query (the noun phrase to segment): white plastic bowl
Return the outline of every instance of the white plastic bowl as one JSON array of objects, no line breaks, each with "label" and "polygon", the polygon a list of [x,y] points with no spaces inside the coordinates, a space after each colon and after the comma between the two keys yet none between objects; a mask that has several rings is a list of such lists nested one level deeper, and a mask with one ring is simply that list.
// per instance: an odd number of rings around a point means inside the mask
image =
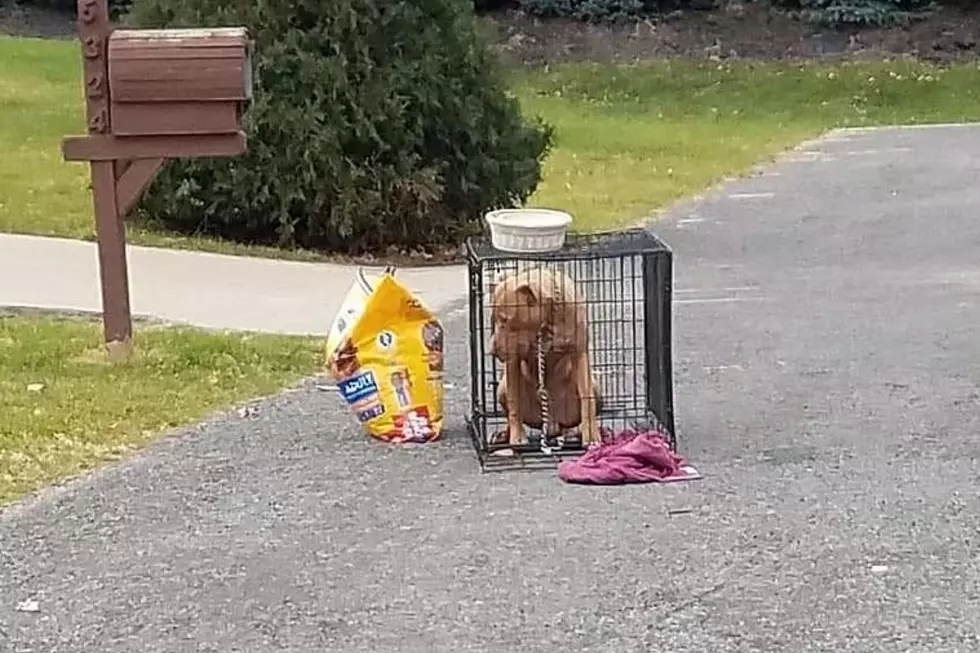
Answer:
[{"label": "white plastic bowl", "polygon": [[519,253],[533,253],[560,250],[564,244],[567,230],[572,221],[572,216],[565,212],[547,209],[501,209],[486,213],[485,220],[490,227],[492,246],[501,251]]}]

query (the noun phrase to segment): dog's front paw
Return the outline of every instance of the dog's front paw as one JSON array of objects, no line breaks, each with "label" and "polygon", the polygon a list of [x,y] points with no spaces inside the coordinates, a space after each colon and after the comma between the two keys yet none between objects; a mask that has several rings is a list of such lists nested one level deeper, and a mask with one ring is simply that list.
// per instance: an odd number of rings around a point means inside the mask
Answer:
[{"label": "dog's front paw", "polygon": [[508,438],[510,446],[517,446],[524,443],[524,430],[522,426],[518,424],[519,425],[510,425],[508,429]]},{"label": "dog's front paw", "polygon": [[581,430],[581,434],[582,444],[586,446],[598,443],[600,442],[599,432],[596,420],[592,419],[587,419],[582,421]]}]

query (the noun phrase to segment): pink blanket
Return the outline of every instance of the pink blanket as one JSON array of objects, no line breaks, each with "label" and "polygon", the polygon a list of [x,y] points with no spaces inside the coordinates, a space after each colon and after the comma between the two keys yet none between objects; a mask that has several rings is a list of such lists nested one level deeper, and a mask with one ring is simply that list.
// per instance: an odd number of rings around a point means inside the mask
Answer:
[{"label": "pink blanket", "polygon": [[661,432],[654,430],[637,431],[629,429],[612,437],[605,437],[603,443],[587,452],[576,460],[564,461],[558,465],[558,474],[562,480],[571,483],[602,485],[655,482],[668,482],[701,478],[698,472],[670,449],[667,441]]}]

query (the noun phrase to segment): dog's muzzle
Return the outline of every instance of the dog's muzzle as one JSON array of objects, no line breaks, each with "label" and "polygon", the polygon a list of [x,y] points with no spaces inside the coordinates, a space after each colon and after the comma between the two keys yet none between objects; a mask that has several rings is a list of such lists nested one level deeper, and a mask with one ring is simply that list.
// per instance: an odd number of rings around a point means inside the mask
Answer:
[{"label": "dog's muzzle", "polygon": [[496,329],[491,336],[490,343],[490,354],[502,362],[509,358],[519,357],[524,358],[528,357],[534,349],[533,334],[529,334],[501,329]]}]

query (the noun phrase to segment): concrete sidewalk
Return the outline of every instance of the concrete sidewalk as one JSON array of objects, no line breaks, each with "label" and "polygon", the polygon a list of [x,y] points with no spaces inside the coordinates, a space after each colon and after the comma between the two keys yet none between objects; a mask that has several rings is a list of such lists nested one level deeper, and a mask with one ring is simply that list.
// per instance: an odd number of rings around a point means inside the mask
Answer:
[{"label": "concrete sidewalk", "polygon": [[[354,266],[284,261],[132,246],[128,248],[132,311],[137,315],[208,328],[296,334],[325,334],[354,277]],[[0,306],[10,306],[93,312],[101,312],[97,251],[94,243],[64,239],[0,234]],[[466,285],[465,270],[459,266],[403,269],[396,274],[435,311],[464,296]]]}]

